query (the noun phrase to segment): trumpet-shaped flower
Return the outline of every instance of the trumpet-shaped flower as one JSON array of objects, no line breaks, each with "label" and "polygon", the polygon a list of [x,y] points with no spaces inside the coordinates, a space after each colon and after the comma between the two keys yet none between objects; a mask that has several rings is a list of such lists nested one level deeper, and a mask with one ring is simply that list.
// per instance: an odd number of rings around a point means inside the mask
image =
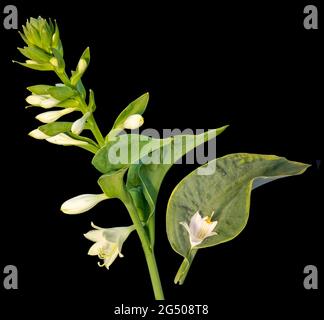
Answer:
[{"label": "trumpet-shaped flower", "polygon": [[85,194],[77,196],[68,200],[63,203],[61,207],[61,211],[67,214],[77,214],[85,212],[89,210],[95,206],[100,202],[109,198],[103,193],[104,194]]},{"label": "trumpet-shaped flower", "polygon": [[132,115],[131,115],[125,120],[124,125],[123,125],[125,129],[132,129],[130,130],[136,129],[143,125],[144,121],[144,118],[139,114],[134,114]]},{"label": "trumpet-shaped flower", "polygon": [[62,133],[60,133],[56,135],[48,138],[46,140],[51,143],[59,145],[68,146],[77,146],[88,145],[88,143],[84,141],[80,140],[74,139],[66,134]]},{"label": "trumpet-shaped flower", "polygon": [[40,140],[43,140],[49,138],[51,137],[47,135],[40,130],[39,129],[35,129],[28,133],[30,134],[27,134],[33,138]]},{"label": "trumpet-shaped flower", "polygon": [[119,257],[123,257],[121,251],[123,243],[127,239],[129,235],[135,228],[132,224],[132,226],[109,228],[102,228],[98,227],[91,223],[92,227],[96,230],[92,230],[83,235],[89,240],[95,242],[90,248],[87,254],[94,256],[98,255],[99,258],[103,260],[103,264],[97,263],[101,266],[105,266],[107,270],[117,257],[119,254]]},{"label": "trumpet-shaped flower", "polygon": [[185,222],[180,222],[181,226],[182,224],[188,232],[190,241],[192,247],[196,246],[203,242],[206,238],[218,234],[215,232],[213,232],[218,222],[217,221],[213,221],[211,220],[213,216],[214,212],[210,215],[212,216],[207,216],[203,218],[202,217],[199,213],[199,211],[197,211],[192,217],[189,225]]},{"label": "trumpet-shaped flower", "polygon": [[65,115],[75,111],[77,109],[75,108],[65,108],[65,109],[54,111],[48,111],[40,114],[36,116],[36,119],[44,123],[50,123],[54,122],[61,117]]},{"label": "trumpet-shaped flower", "polygon": [[71,128],[71,132],[77,135],[78,135],[83,131],[85,124],[87,120],[91,114],[90,112],[86,112],[81,118],[77,120],[73,123]]}]

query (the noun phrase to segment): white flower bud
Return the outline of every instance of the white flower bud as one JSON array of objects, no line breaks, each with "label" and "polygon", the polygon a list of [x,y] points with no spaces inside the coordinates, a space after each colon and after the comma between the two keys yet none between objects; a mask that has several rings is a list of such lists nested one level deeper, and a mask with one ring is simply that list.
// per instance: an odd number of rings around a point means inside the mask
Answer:
[{"label": "white flower bud", "polygon": [[91,114],[90,112],[86,112],[81,118],[77,120],[73,123],[71,128],[71,132],[77,135],[78,135],[83,131],[85,124],[87,120]]},{"label": "white flower bud", "polygon": [[38,129],[34,129],[36,130],[33,130],[27,134],[33,138],[41,140],[43,140],[51,137],[47,135],[40,130]]},{"label": "white flower bud", "polygon": [[109,198],[103,193],[104,194],[85,194],[77,196],[68,200],[63,203],[61,207],[61,211],[67,214],[77,214],[85,212],[89,210],[95,206],[100,202]]},{"label": "white flower bud", "polygon": [[132,114],[134,115],[130,115],[125,121],[123,127],[126,129],[132,129],[130,130],[136,129],[143,125],[144,121],[144,118],[139,114]]},{"label": "white flower bud", "polygon": [[64,109],[56,111],[48,111],[40,114],[36,116],[36,119],[44,123],[50,123],[54,122],[61,117],[76,110],[76,108],[67,108],[65,109]]},{"label": "white flower bud", "polygon": [[88,143],[84,141],[74,139],[67,135],[63,133],[61,133],[46,139],[48,142],[59,145],[68,146],[74,146],[87,145]]},{"label": "white flower bud", "polygon": [[26,98],[26,102],[30,104],[31,105],[36,106],[40,106],[43,101],[47,98],[41,95],[36,95],[32,94],[34,95],[30,95]]},{"label": "white flower bud", "polygon": [[85,59],[81,58],[78,63],[77,67],[77,71],[82,74],[84,73],[87,68],[88,65]]},{"label": "white flower bud", "polygon": [[46,109],[49,109],[53,107],[57,106],[58,103],[60,103],[60,101],[54,98],[50,97],[51,98],[45,99],[42,101],[41,100],[40,106]]}]

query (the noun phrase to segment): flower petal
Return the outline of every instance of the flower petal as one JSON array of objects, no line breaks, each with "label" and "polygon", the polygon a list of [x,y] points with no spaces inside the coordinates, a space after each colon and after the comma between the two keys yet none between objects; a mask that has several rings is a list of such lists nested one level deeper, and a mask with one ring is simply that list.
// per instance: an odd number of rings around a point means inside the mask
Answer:
[{"label": "flower petal", "polygon": [[102,247],[102,243],[101,242],[97,242],[93,244],[90,248],[88,252],[88,255],[95,256],[97,256],[99,254]]},{"label": "flower petal", "polygon": [[103,235],[103,231],[101,230],[92,230],[83,235],[86,236],[84,237],[91,241],[96,242],[105,242],[105,239]]}]

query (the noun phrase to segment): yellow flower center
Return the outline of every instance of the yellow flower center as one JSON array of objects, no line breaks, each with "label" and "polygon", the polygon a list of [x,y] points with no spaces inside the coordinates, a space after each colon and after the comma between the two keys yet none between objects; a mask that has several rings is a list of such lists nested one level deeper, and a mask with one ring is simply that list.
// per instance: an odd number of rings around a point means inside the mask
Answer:
[{"label": "yellow flower center", "polygon": [[211,216],[207,216],[205,221],[207,222],[205,223],[211,224],[212,222],[212,220],[211,220],[215,212],[214,210],[211,214]]},{"label": "yellow flower center", "polygon": [[[115,246],[116,247],[118,246],[115,244],[113,244],[111,249],[110,249],[108,253],[103,249],[105,248],[100,248],[98,253],[98,257],[101,259],[106,260],[104,259],[109,259],[113,254],[115,250]],[[102,263],[98,262],[98,265],[101,267],[105,266],[105,263]]]}]

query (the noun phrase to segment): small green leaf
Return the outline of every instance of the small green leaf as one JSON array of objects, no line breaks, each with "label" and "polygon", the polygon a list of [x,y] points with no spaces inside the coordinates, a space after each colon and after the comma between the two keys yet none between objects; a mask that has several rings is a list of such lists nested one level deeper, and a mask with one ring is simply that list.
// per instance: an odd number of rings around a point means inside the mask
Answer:
[{"label": "small green leaf", "polygon": [[26,57],[32,60],[39,62],[43,62],[48,63],[51,58],[51,56],[49,55],[44,51],[43,50],[36,47],[25,47],[22,49],[23,48],[18,48],[19,51]]},{"label": "small green leaf", "polygon": [[63,58],[62,52],[61,51],[54,48],[52,48],[52,51],[54,55],[57,60],[58,64],[57,68],[58,72],[63,73],[65,69],[65,62]]},{"label": "small green leaf", "polygon": [[83,100],[84,99],[86,98],[86,91],[81,79],[80,79],[77,84],[76,87],[77,90],[80,94]]},{"label": "small green leaf", "polygon": [[77,94],[76,93],[74,90],[67,86],[56,86],[48,89],[48,93],[54,98],[60,101],[63,101],[72,97]]},{"label": "small green leaf", "polygon": [[27,91],[28,90],[34,94],[37,95],[44,95],[48,94],[48,90],[51,88],[53,88],[53,86],[45,85],[35,85],[33,86],[27,87]]},{"label": "small green leaf", "polygon": [[124,176],[127,170],[127,168],[122,168],[122,169],[115,171],[113,171],[107,174],[103,175],[99,178],[98,183],[105,194],[110,198],[118,198],[124,202],[127,196],[127,190],[125,186],[124,180]]},{"label": "small green leaf", "polygon": [[67,99],[63,101],[61,101],[58,105],[58,107],[69,108],[76,108],[80,107],[80,103],[78,99],[72,98],[68,98],[70,99]]},{"label": "small green leaf", "polygon": [[37,128],[40,130],[44,133],[49,136],[54,136],[60,133],[65,133],[70,131],[71,130],[72,122],[54,122],[52,123],[46,124],[39,127]]},{"label": "small green leaf", "polygon": [[119,129],[123,129],[123,125],[125,121],[130,115],[137,114],[143,114],[147,106],[149,98],[149,93],[145,93],[138,98],[132,102],[120,113],[115,122],[113,126],[112,130]]},{"label": "small green leaf", "polygon": [[34,70],[41,71],[52,71],[54,69],[52,65],[49,63],[44,63],[40,64],[36,63],[24,63],[16,61],[12,61],[15,63],[17,63],[23,66]]},{"label": "small green leaf", "polygon": [[93,90],[90,89],[89,92],[89,101],[88,105],[91,112],[94,112],[96,110],[96,106],[94,93]]},{"label": "small green leaf", "polygon": [[[213,246],[233,239],[243,230],[248,220],[250,204],[250,196],[252,189],[274,180],[285,177],[302,174],[310,165],[289,161],[284,158],[270,155],[242,154],[231,154],[209,162],[208,165],[214,167],[214,173],[209,175],[199,175],[199,168],[191,173],[180,182],[173,191],[168,204],[166,220],[167,233],[169,241],[173,249],[185,258],[176,278],[177,282],[183,283],[193,258],[193,250]],[[215,212],[212,219],[219,222],[214,231],[218,234],[205,239],[198,245],[191,248],[189,233],[180,223],[185,222],[189,225],[192,217],[198,210],[202,216],[210,216],[212,212]]]}]

